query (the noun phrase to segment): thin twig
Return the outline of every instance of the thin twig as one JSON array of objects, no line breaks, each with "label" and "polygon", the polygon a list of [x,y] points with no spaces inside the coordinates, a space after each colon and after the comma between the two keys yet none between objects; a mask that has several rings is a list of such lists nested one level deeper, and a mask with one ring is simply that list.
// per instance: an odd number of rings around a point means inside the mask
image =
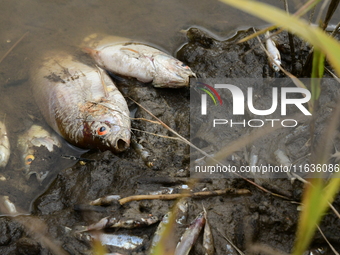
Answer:
[{"label": "thin twig", "polygon": [[149,195],[136,195],[123,198],[119,200],[118,200],[121,205],[132,201],[147,200],[156,200],[154,199],[163,200],[172,200],[185,197],[199,198],[203,197],[212,196],[217,196],[229,194],[236,195],[241,195],[250,194],[250,191],[246,189],[239,189],[227,188],[227,189],[211,191],[204,191],[192,193],[187,193],[171,194]]},{"label": "thin twig", "polygon": [[132,120],[141,120],[155,124],[161,125],[160,124],[158,121],[154,121],[144,118],[129,118]]},{"label": "thin twig", "polygon": [[330,0],[325,0],[322,4],[318,13],[315,23],[317,24],[321,24],[322,22],[321,18],[322,14],[324,11]]},{"label": "thin twig", "polygon": [[131,128],[131,130],[143,133],[149,134],[155,136],[161,137],[162,138],[176,140],[180,140],[181,142],[181,139],[177,137],[173,137],[162,135],[157,134],[150,132],[137,129],[133,128]]},{"label": "thin twig", "polygon": [[12,45],[12,46],[5,54],[0,60],[0,63],[4,60],[11,51],[20,43],[29,32],[27,31],[16,43]]},{"label": "thin twig", "polygon": [[335,75],[337,74],[335,74],[330,70],[326,67],[325,66],[325,70],[330,74],[331,74],[331,77],[332,75],[334,79],[339,83],[340,83],[340,78]]},{"label": "thin twig", "polygon": [[340,25],[340,21],[336,26],[335,28],[331,34],[331,36],[335,36],[338,32]]},{"label": "thin twig", "polygon": [[331,244],[326,237],[323,232],[317,224],[317,227],[320,233],[323,237],[324,239],[330,247],[334,253],[335,255],[339,255],[339,254]]}]

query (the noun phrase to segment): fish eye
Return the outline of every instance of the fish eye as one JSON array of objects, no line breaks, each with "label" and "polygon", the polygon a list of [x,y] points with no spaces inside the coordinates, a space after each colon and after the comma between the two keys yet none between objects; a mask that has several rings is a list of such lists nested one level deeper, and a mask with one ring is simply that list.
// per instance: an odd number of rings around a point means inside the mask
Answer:
[{"label": "fish eye", "polygon": [[276,72],[280,71],[280,69],[277,65],[273,64],[272,68],[273,66],[273,68]]},{"label": "fish eye", "polygon": [[27,155],[25,158],[25,163],[26,165],[30,165],[33,161],[35,159],[34,155]]},{"label": "fish eye", "polygon": [[185,64],[181,62],[180,65],[182,67],[186,69],[188,69],[190,67]]},{"label": "fish eye", "polygon": [[102,136],[108,133],[108,131],[106,127],[104,126],[102,126],[97,129],[97,134],[101,136]]}]

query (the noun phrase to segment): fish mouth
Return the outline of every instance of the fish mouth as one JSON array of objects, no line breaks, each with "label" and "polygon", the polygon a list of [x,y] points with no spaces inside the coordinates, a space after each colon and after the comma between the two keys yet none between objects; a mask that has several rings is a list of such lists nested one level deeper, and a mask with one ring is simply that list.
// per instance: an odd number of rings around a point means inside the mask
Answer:
[{"label": "fish mouth", "polygon": [[109,146],[110,147],[105,149],[109,149],[114,153],[119,153],[124,151],[129,148],[130,144],[130,134],[129,130],[125,130],[120,132],[119,133],[119,134],[112,135],[110,140],[109,138],[107,141],[107,146]]},{"label": "fish mouth", "polygon": [[130,144],[130,139],[124,139],[121,138],[117,139],[113,147],[115,148],[113,148],[115,152],[120,152],[124,151],[129,148]]}]

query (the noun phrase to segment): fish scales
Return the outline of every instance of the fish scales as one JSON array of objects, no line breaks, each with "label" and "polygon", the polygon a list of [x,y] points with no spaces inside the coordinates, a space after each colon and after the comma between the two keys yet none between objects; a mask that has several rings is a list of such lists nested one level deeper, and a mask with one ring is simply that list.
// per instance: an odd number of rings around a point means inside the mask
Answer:
[{"label": "fish scales", "polygon": [[50,52],[33,70],[31,74],[31,79],[33,92],[36,102],[48,124],[69,142],[76,146],[87,149],[91,149],[110,150],[114,152],[119,152],[124,150],[130,145],[130,126],[129,111],[125,100],[108,75],[98,67],[88,65],[79,61],[72,56],[62,52]]}]

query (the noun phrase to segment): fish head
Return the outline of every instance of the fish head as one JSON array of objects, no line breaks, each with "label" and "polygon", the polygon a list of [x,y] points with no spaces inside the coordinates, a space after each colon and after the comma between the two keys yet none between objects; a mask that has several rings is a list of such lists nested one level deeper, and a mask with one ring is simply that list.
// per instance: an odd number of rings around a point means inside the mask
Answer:
[{"label": "fish head", "polygon": [[84,124],[83,137],[84,135],[84,147],[95,149],[98,149],[102,151],[109,150],[115,153],[121,152],[125,150],[129,147],[131,134],[130,133],[130,121],[128,117],[117,114],[110,113],[103,116],[99,119],[91,119],[87,118],[87,120]]},{"label": "fish head", "polygon": [[48,176],[49,170],[52,165],[56,163],[56,159],[60,157],[61,151],[61,143],[58,136],[54,133],[50,133],[49,131],[41,126],[33,124],[26,132],[18,136],[18,143],[17,145],[21,152],[21,157],[22,167],[28,180],[33,173],[39,182],[41,182]]},{"label": "fish head", "polygon": [[181,87],[189,85],[189,77],[196,77],[195,73],[193,73],[189,66],[178,60],[168,55],[159,54],[153,58],[153,66],[155,70],[155,73],[153,81],[153,85],[156,87],[167,87],[174,88]]},{"label": "fish head", "polygon": [[[51,158],[49,154],[46,154],[46,150],[47,151],[45,147],[39,147],[31,146],[22,156],[22,160],[24,164],[23,167],[24,172],[27,179],[29,179],[31,175],[35,175],[37,180],[41,183],[47,176],[49,172],[50,171],[45,169],[49,169],[50,165]],[[44,151],[41,155],[40,151]]]}]

